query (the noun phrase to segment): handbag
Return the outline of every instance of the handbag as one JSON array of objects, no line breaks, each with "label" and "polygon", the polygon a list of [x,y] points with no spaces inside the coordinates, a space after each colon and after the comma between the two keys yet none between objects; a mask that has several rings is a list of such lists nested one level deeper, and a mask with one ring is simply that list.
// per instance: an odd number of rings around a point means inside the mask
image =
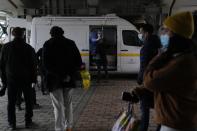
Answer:
[{"label": "handbag", "polygon": [[129,123],[128,123],[126,128],[125,131],[139,131],[140,125],[140,120],[133,116],[130,120]]},{"label": "handbag", "polygon": [[139,131],[139,128],[140,122],[136,117],[134,112],[134,108],[132,104],[131,105],[131,101],[130,103],[129,101],[128,110],[125,110],[121,112],[118,118],[114,124],[112,128],[112,131]]}]

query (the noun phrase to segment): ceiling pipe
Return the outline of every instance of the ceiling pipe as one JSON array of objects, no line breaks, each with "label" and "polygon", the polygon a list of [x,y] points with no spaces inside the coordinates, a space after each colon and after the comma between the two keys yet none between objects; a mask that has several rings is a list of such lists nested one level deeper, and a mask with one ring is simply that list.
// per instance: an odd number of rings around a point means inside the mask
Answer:
[{"label": "ceiling pipe", "polygon": [[12,6],[14,6],[17,10],[18,6],[11,0],[8,0]]},{"label": "ceiling pipe", "polygon": [[67,15],[67,9],[66,6],[67,8],[66,4],[67,6],[66,0],[63,0],[64,13],[64,15]]},{"label": "ceiling pipe", "polygon": [[171,4],[170,9],[168,15],[169,16],[171,16],[172,11],[172,7],[173,8],[176,1],[177,0],[173,0]]},{"label": "ceiling pipe", "polygon": [[52,9],[52,0],[49,0],[49,14],[51,14],[51,16],[53,12]]},{"label": "ceiling pipe", "polygon": [[60,2],[59,0],[56,0],[56,6],[57,10],[55,11],[57,11],[57,15],[61,14],[60,13],[60,4],[59,6]]}]

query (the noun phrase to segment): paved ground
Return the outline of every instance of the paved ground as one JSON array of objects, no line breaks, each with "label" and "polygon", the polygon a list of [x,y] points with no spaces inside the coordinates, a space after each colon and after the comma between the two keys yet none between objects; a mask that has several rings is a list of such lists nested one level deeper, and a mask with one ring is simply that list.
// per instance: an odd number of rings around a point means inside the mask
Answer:
[{"label": "paved ground", "polygon": [[[127,77],[119,76],[117,77],[113,77],[108,80],[103,80],[98,84],[94,79],[92,82],[92,86],[90,90],[86,91],[80,88],[75,89],[74,94],[74,123],[75,121],[74,131],[110,131],[115,121],[117,116],[123,108],[126,109],[128,103],[121,101],[121,91],[128,91],[132,89],[136,84],[132,77]],[[16,111],[17,121],[17,127],[19,131],[54,131],[54,121],[53,110],[49,96],[43,96],[38,89],[37,96],[37,101],[42,107],[39,109],[34,110],[34,116],[33,120],[36,124],[33,129],[24,129],[24,111]],[[5,96],[0,98],[0,131],[8,131],[7,126],[7,112],[6,108],[7,104],[7,96]],[[155,131],[155,125],[153,119],[154,112],[151,110],[151,122],[150,126],[149,131]],[[138,117],[140,116],[139,109],[139,105],[136,105],[135,111]]]}]

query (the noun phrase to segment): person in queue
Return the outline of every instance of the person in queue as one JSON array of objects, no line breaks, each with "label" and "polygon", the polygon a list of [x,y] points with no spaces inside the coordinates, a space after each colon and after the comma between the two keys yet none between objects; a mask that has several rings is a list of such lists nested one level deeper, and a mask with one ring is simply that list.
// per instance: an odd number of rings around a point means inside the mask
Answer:
[{"label": "person in queue", "polygon": [[53,26],[50,31],[51,37],[50,39],[46,41],[43,47],[43,59],[42,57],[43,62],[44,78],[45,76],[44,80],[46,80],[46,87],[49,91],[52,102],[54,108],[55,122],[55,131],[72,131],[73,123],[73,116],[72,99],[72,95],[73,89],[76,85],[75,84],[76,77],[75,76],[76,72],[80,70],[82,64],[82,60],[78,49],[74,41],[71,40],[63,36],[64,32],[62,28],[57,26]]},{"label": "person in queue", "polygon": [[161,124],[161,131],[196,131],[197,129],[197,75],[197,57],[196,46],[191,39],[194,32],[194,24],[193,17],[191,12],[181,12],[169,17],[164,21],[164,25],[165,31],[169,38],[167,50],[157,57],[152,60],[148,66],[145,72],[144,77],[144,86],[148,89],[154,92],[155,107],[156,113],[155,115],[157,123]]}]

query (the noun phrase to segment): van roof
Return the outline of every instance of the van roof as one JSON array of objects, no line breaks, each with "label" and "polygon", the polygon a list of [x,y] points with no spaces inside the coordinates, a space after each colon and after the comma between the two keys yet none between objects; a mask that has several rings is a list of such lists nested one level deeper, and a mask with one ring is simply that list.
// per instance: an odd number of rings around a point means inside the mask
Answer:
[{"label": "van roof", "polygon": [[65,22],[63,23],[61,24],[81,24],[88,25],[86,24],[92,25],[90,24],[109,25],[107,24],[112,25],[125,25],[136,27],[128,21],[115,15],[106,15],[104,16],[83,16],[75,17],[77,16],[71,17],[53,16],[37,17],[33,18],[32,24],[52,24],[54,22]]},{"label": "van roof", "polygon": [[108,15],[96,16],[49,16],[51,15],[47,16],[39,17],[35,17],[35,18],[50,19],[58,19],[56,20],[61,19],[91,19],[89,20],[96,19],[120,19],[120,17],[119,17],[115,14],[106,14]]}]

